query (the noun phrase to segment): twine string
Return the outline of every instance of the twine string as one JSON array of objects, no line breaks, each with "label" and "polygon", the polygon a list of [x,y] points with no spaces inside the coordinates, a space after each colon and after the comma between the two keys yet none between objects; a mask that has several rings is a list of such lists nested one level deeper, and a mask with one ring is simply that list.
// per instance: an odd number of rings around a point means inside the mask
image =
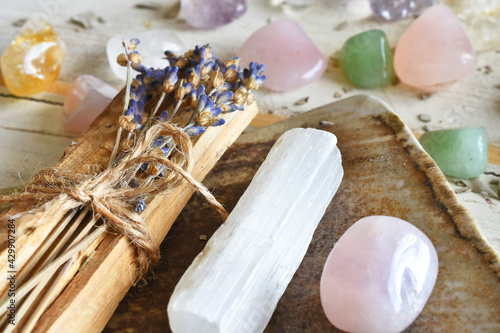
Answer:
[{"label": "twine string", "polygon": [[[138,141],[136,145],[125,154],[123,158],[111,167],[96,175],[80,174],[54,168],[46,168],[37,173],[34,177],[25,187],[25,191],[7,196],[0,196],[0,203],[32,202],[36,204],[35,209],[16,215],[16,219],[23,214],[38,214],[27,223],[26,230],[32,229],[41,224],[59,211],[65,211],[86,206],[104,218],[105,222],[120,234],[125,235],[136,248],[139,278],[147,272],[150,262],[156,262],[160,259],[159,248],[151,235],[145,222],[139,214],[134,211],[130,201],[136,198],[170,191],[179,186],[183,179],[194,187],[218,212],[225,221],[227,217],[227,212],[206,187],[191,176],[193,166],[192,159],[192,142],[188,135],[180,128],[172,124],[166,122],[153,125]],[[140,165],[149,162],[163,165],[172,172],[162,178],[158,178],[153,182],[137,188],[128,187],[120,188],[121,182]],[[171,160],[162,156],[150,148],[153,143],[160,136],[171,136],[179,152]]]}]

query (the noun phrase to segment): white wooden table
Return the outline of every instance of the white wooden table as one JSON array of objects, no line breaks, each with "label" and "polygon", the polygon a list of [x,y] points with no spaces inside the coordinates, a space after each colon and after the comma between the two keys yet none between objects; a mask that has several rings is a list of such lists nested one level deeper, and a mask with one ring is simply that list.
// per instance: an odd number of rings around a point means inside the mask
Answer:
[{"label": "white wooden table", "polygon": [[[50,91],[29,99],[12,97],[4,86],[0,86],[0,139],[2,156],[0,160],[0,189],[19,186],[40,168],[52,165],[60,158],[64,150],[73,140],[75,135],[64,130],[60,122],[65,90],[74,79],[83,74],[89,74],[98,77],[119,89],[123,87],[123,80],[116,78],[109,67],[106,55],[106,43],[109,38],[124,31],[141,32],[150,29],[164,29],[172,31],[184,42],[183,51],[197,44],[211,44],[216,54],[222,58],[233,57],[239,48],[252,32],[265,25],[268,21],[286,17],[297,21],[316,44],[326,57],[333,57],[346,39],[355,34],[373,28],[382,29],[387,33],[390,43],[394,47],[405,28],[411,23],[412,19],[389,23],[381,23],[372,18],[367,0],[317,1],[314,5],[303,8],[283,6],[273,7],[266,0],[248,0],[248,12],[241,18],[229,25],[208,31],[192,29],[181,20],[171,18],[175,4],[174,0],[161,1],[159,10],[138,9],[133,6],[141,0],[106,1],[40,0],[11,1],[3,0],[0,13],[2,32],[0,36],[0,51],[4,51],[21,29],[11,23],[23,18],[46,17],[54,26],[67,45],[67,55],[57,85]],[[339,94],[343,97],[364,93],[379,97],[390,105],[414,132],[422,134],[424,124],[430,129],[438,129],[472,125],[486,126],[491,148],[500,153],[500,34],[500,5],[494,0],[456,0],[448,1],[461,20],[478,54],[478,70],[469,77],[444,91],[422,100],[419,93],[401,84],[381,89],[364,90],[353,87],[332,59],[326,72],[320,80],[298,90],[286,93],[274,93],[264,90],[257,96],[261,112],[291,116],[334,101]],[[476,218],[488,240],[500,250],[500,201],[470,192],[458,194],[461,200]],[[102,22],[95,21],[91,29],[83,29],[69,21],[71,17],[90,10],[102,18]],[[490,159],[489,172],[500,173],[500,160],[496,154],[496,160]],[[417,116],[422,113],[430,114],[432,121],[428,123],[419,121]],[[294,106],[295,101],[309,96],[308,103]],[[497,177],[491,175],[486,177],[488,181]]]}]

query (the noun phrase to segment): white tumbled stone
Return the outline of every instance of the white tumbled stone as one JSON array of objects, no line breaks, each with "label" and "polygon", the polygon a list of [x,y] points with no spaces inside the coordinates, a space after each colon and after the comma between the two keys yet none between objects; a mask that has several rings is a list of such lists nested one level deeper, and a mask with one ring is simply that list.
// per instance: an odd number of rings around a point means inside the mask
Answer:
[{"label": "white tumbled stone", "polygon": [[283,134],[275,144],[227,220],[212,236],[204,249],[195,259],[177,285],[168,305],[170,327],[174,333],[189,332],[232,332],[262,332],[268,323],[279,300],[300,264],[312,239],[313,233],[339,186],[343,175],[340,152],[336,145],[336,136],[328,132],[314,129],[293,129]]},{"label": "white tumbled stone", "polygon": [[121,41],[129,42],[133,37],[141,40],[136,49],[142,55],[142,65],[148,68],[164,68],[170,65],[163,52],[168,50],[178,54],[182,48],[182,43],[178,37],[173,32],[166,30],[151,30],[140,33],[122,33],[114,36],[108,40],[106,49],[108,61],[111,68],[116,77],[124,81],[126,80],[126,67],[120,66],[117,62],[117,56],[125,51]]}]

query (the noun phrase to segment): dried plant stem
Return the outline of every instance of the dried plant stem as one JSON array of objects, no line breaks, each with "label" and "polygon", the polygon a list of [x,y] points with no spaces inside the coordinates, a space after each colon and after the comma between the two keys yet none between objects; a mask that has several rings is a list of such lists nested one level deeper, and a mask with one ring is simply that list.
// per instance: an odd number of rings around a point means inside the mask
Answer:
[{"label": "dried plant stem", "polygon": [[[141,187],[145,187],[150,185],[150,183],[158,176],[156,175],[149,175],[144,181],[141,185]],[[166,155],[165,153],[165,158],[169,158],[173,152],[177,145],[175,144],[173,144],[170,148],[169,146],[169,150]],[[192,121],[193,115],[197,114],[197,113],[196,109],[191,116],[189,121],[187,123],[186,127],[183,128],[185,131],[185,129],[190,123]],[[171,143],[171,136],[170,138],[169,136],[163,145],[168,144],[170,141]],[[130,181],[130,180],[131,179],[127,180]],[[136,171],[137,172],[138,168]]]},{"label": "dried plant stem", "polygon": [[154,117],[158,111],[166,96],[166,92],[164,91],[163,90],[158,101],[155,107],[150,116],[146,125],[141,132],[141,135],[144,131],[144,130],[148,128],[151,124]]},{"label": "dried plant stem", "polygon": [[[141,187],[145,187],[150,185],[150,183],[158,176],[156,175],[149,175],[144,181],[141,186]],[[170,148],[169,146],[169,150],[166,155],[165,153],[165,158],[169,158],[174,151],[177,145],[174,143]],[[189,126],[192,120],[197,113],[197,111],[195,110],[188,121],[186,126],[182,129],[184,130]],[[168,143],[171,142],[171,137],[168,137],[163,146]]]},{"label": "dried plant stem", "polygon": [[182,99],[178,101],[171,115],[170,114],[167,120],[168,121],[170,121],[175,116],[181,105],[183,101]]},{"label": "dried plant stem", "polygon": [[[74,264],[76,260],[76,255],[67,261],[65,265],[59,269],[58,273],[56,273],[50,280],[43,281],[33,290],[32,294],[36,295],[41,293],[45,288],[47,290],[46,285],[50,282],[48,289],[42,296],[36,306],[29,314],[26,321],[22,327],[24,331],[31,332],[34,328],[38,320],[41,316],[45,310],[50,304],[52,300],[50,296],[57,288],[56,287],[59,281],[61,281],[64,275],[68,272],[70,267]],[[27,299],[26,301],[27,304],[31,304]]]},{"label": "dried plant stem", "polygon": [[[125,50],[125,54],[127,58],[127,67],[126,82],[124,102],[122,115],[125,115],[128,109],[130,100],[131,73],[131,62],[128,51],[125,41],[123,43]],[[107,168],[110,168],[113,164],[115,160],[118,150],[122,132],[122,127],[118,125],[117,133],[112,151],[108,163]]]},{"label": "dried plant stem", "polygon": [[51,234],[47,240],[43,244],[24,266],[20,270],[17,279],[18,284],[21,285],[27,277],[33,273],[33,269],[37,266],[42,268],[46,261],[50,259],[50,254],[49,258],[45,258],[43,262],[41,262],[42,258],[47,255],[53,245],[62,232],[70,222],[75,215],[77,211],[71,211],[66,217],[57,227]]},{"label": "dried plant stem", "polygon": [[154,118],[156,114],[160,108],[166,96],[166,92],[164,91],[163,90],[160,96],[160,97],[147,121],[146,125],[144,126],[138,136],[137,134],[134,141],[135,141],[135,144],[137,141],[151,125]]},{"label": "dried plant stem", "polygon": [[[105,236],[101,233],[97,239],[92,242],[84,249],[70,258],[63,267],[60,267],[57,271],[53,272],[53,276],[43,280],[30,294],[30,296],[38,290],[48,289],[38,296],[36,303],[26,300],[25,303],[30,305],[30,312],[26,313],[27,322],[23,324],[23,330],[30,331],[32,327],[50,304],[54,301],[67,284],[70,279],[79,271],[79,267],[73,267],[83,261],[83,256],[91,250],[93,253],[100,242],[99,239]],[[90,230],[100,217],[97,213],[85,226],[78,234],[69,245],[70,247],[77,244],[88,235]],[[41,287],[39,286],[43,283],[49,286]],[[19,320],[23,319],[19,316]]]},{"label": "dried plant stem", "polygon": [[198,112],[199,111],[195,110],[190,117],[187,123],[189,125],[190,125],[198,114]]},{"label": "dried plant stem", "polygon": [[122,131],[122,127],[118,126],[117,134],[115,139],[115,143],[112,150],[110,158],[108,162],[107,168],[110,168],[114,162],[118,149]]},{"label": "dried plant stem", "polygon": [[[3,332],[6,333],[10,333],[14,331],[18,325],[24,331],[32,331],[28,326],[32,326],[31,322],[38,319],[44,309],[47,302],[47,299],[43,297],[43,291],[49,283],[49,291],[53,288],[53,284],[54,280],[57,280],[61,272],[58,274],[50,277],[46,279],[41,280],[39,284],[29,293],[28,297],[24,300],[22,304],[16,313],[16,317],[19,324],[17,325],[7,325]],[[62,269],[63,270],[70,264],[75,260],[70,259],[66,263]],[[30,315],[26,323],[20,321],[28,314]]]},{"label": "dried plant stem", "polygon": [[[75,264],[81,261],[81,256],[85,254],[81,252],[73,255],[71,260],[67,261],[64,267],[60,268],[60,264],[53,262],[47,264],[47,274],[29,295],[22,305],[24,310],[16,314],[19,323],[28,314],[28,323],[21,323],[24,325],[29,325],[29,323],[37,323],[34,317],[39,318],[46,308],[57,296],[67,283],[69,279],[66,277],[69,273],[70,278],[75,275],[75,270],[70,268]],[[68,244],[68,237],[64,237],[60,244],[59,248],[70,247],[77,245],[88,235],[90,230],[99,218],[99,215],[96,214],[85,226],[72,241]],[[87,207],[75,220],[65,236],[74,236],[76,230],[85,216],[84,212],[88,212]],[[93,250],[98,246],[98,242],[92,242],[84,248],[86,253],[93,243],[94,245]],[[18,293],[18,299],[24,298],[24,293]],[[56,276],[54,275],[58,268],[60,269]],[[26,326],[22,330],[29,330]],[[44,289],[48,289],[42,294],[41,294]]]},{"label": "dried plant stem", "polygon": [[[51,246],[50,255],[43,262],[39,267],[43,267],[52,261],[65,247],[69,247],[67,243],[71,237],[73,237],[75,232],[86,215],[89,211],[89,208],[84,208],[81,212],[72,223],[67,224],[63,227],[67,229],[66,232],[59,242],[55,246]],[[29,272],[31,276],[34,272]],[[69,225],[69,229],[68,226]]]},{"label": "dried plant stem", "polygon": [[[69,249],[59,256],[51,263],[40,272],[27,281],[24,285],[19,288],[16,295],[18,299],[22,298],[43,280],[50,278],[57,269],[69,259],[81,251],[85,249],[108,229],[106,225],[102,225],[95,230],[89,235],[85,237],[82,241],[73,246]],[[10,301],[8,299],[2,303],[0,308],[5,309]]]}]

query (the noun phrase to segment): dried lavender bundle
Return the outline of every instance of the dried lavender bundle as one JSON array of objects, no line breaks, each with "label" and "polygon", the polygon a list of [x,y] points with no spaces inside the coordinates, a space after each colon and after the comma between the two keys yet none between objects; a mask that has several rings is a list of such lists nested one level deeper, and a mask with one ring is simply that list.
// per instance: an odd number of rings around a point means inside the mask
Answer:
[{"label": "dried lavender bundle", "polygon": [[[237,111],[242,111],[253,102],[252,90],[259,89],[266,77],[262,75],[265,66],[251,63],[249,68],[243,69],[239,66],[239,57],[224,62],[216,58],[208,45],[195,48],[181,56],[165,52],[170,65],[163,69],[144,68],[141,64],[141,55],[134,49],[140,40],[133,39],[128,43],[124,42],[125,52],[118,57],[118,62],[128,68],[123,111],[107,169],[96,175],[73,174],[65,170],[49,169],[40,172],[26,188],[25,192],[6,197],[0,197],[0,202],[28,203],[37,206],[28,212],[12,216],[29,231],[47,227],[51,222],[63,237],[50,237],[36,248],[30,248],[25,257],[17,262],[17,268],[21,273],[23,283],[18,286],[19,294],[25,296],[42,281],[41,288],[34,289],[23,305],[22,313],[36,313],[27,322],[25,328],[34,324],[43,311],[36,304],[50,305],[46,296],[35,302],[37,294],[49,279],[55,284],[67,268],[58,268],[71,257],[75,263],[83,245],[95,247],[106,231],[117,231],[127,236],[138,250],[139,277],[146,272],[150,260],[158,260],[158,245],[153,242],[145,223],[139,215],[146,207],[148,201],[156,194],[173,190],[183,179],[190,183],[215,206],[224,217],[225,212],[209,192],[190,175],[192,168],[192,142],[209,127],[220,126],[225,123],[223,115]],[[92,227],[100,217],[104,217],[103,227],[97,228]],[[131,69],[139,73],[131,80]],[[87,207],[77,214],[79,207]],[[63,222],[54,224],[54,218]],[[82,223],[85,227],[74,227]],[[9,299],[3,299],[2,306]],[[56,270],[59,275],[54,279]]]}]

